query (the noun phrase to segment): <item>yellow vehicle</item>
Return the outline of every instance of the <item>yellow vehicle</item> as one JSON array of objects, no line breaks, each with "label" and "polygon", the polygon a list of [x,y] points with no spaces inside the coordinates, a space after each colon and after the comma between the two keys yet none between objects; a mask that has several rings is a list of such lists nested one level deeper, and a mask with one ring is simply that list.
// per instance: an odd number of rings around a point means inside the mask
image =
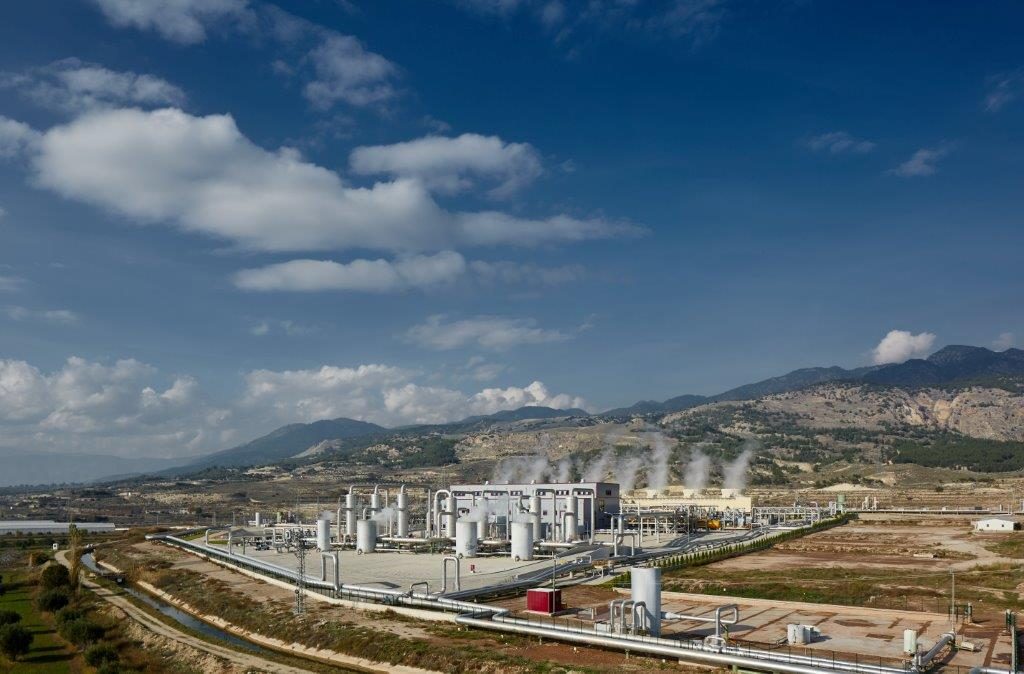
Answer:
[{"label": "yellow vehicle", "polygon": [[707,525],[708,530],[721,530],[721,521],[718,519],[709,519]]}]

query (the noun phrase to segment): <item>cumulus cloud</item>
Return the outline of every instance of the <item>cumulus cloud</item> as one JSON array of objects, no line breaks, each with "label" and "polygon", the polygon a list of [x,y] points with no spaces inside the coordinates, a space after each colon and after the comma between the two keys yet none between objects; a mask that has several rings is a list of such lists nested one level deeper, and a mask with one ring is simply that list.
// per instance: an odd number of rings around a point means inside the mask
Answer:
[{"label": "cumulus cloud", "polygon": [[831,154],[862,154],[870,152],[875,149],[876,144],[871,141],[856,138],[844,131],[838,131],[820,134],[806,139],[805,144],[809,149],[815,152],[827,152]]},{"label": "cumulus cloud", "polygon": [[935,148],[923,148],[918,150],[906,161],[886,173],[900,177],[918,177],[934,175],[937,171],[937,163],[948,154],[951,149],[947,146],[942,146]]},{"label": "cumulus cloud", "polygon": [[1014,71],[1000,74],[989,79],[987,92],[983,102],[985,109],[990,112],[998,112],[1008,104],[1024,94],[1024,68]]},{"label": "cumulus cloud", "polygon": [[195,44],[206,40],[208,29],[216,25],[251,20],[251,15],[247,0],[93,0],[112,24],[119,27],[132,27],[137,29],[155,31],[165,39],[182,44]]},{"label": "cumulus cloud", "polygon": [[26,124],[0,115],[0,159],[9,159],[32,153],[42,135]]},{"label": "cumulus cloud", "polygon": [[401,257],[393,261],[383,259],[369,260],[358,259],[345,264],[326,260],[296,260],[238,272],[234,278],[235,286],[247,290],[270,291],[322,291],[327,290],[372,292],[381,293],[436,286],[451,283],[464,273],[467,264],[462,256],[454,251],[444,251],[434,255],[420,255]]},{"label": "cumulus cloud", "polygon": [[494,198],[506,198],[531,182],[543,172],[539,154],[531,145],[524,143],[508,143],[498,137],[467,133],[457,137],[431,136],[389,145],[358,147],[350,155],[350,166],[355,173],[366,175],[384,174],[406,178],[417,178],[431,189],[451,195],[472,188],[476,178],[498,183],[487,193]]},{"label": "cumulus cloud", "polygon": [[901,363],[909,359],[926,355],[931,349],[936,337],[933,333],[924,332],[915,335],[908,331],[898,330],[891,330],[880,342],[873,351],[873,363],[880,364]]},{"label": "cumulus cloud", "polygon": [[363,188],[348,187],[337,173],[302,159],[294,150],[268,151],[254,144],[239,131],[232,117],[225,115],[193,116],[176,109],[149,110],[100,110],[48,130],[38,140],[32,161],[36,184],[71,199],[87,202],[141,223],[162,223],[231,242],[244,249],[283,251],[363,248],[401,252],[450,249],[461,246],[571,242],[642,232],[628,224],[560,215],[538,219],[521,218],[497,211],[451,212],[439,207],[420,180],[404,178]]},{"label": "cumulus cloud", "polygon": [[993,342],[993,347],[997,350],[1002,351],[1011,348],[1015,343],[1015,335],[1010,332],[1002,332]]},{"label": "cumulus cloud", "polygon": [[574,408],[586,409],[588,403],[582,398],[565,394],[552,395],[541,381],[535,381],[526,387],[488,388],[469,396],[458,391],[438,387],[422,386],[412,383],[385,392],[385,405],[388,412],[401,419],[406,419],[413,423],[441,423],[458,420],[470,416],[493,414],[500,411],[511,410],[526,406],[543,406],[561,409]]},{"label": "cumulus cloud", "polygon": [[359,40],[351,36],[333,34],[326,37],[321,44],[310,52],[308,57],[313,65],[316,77],[304,87],[304,95],[314,107],[321,109],[329,108],[340,101],[357,107],[384,103],[397,95],[392,81],[398,72],[397,67],[381,55],[368,51]]},{"label": "cumulus cloud", "polygon": [[25,450],[39,447],[59,451],[84,451],[138,455],[181,454],[208,448],[193,443],[204,434],[226,418],[202,407],[197,380],[187,376],[168,378],[160,376],[155,368],[133,359],[124,359],[108,364],[71,356],[57,371],[45,372],[25,361],[0,359],[0,446]]},{"label": "cumulus cloud", "polygon": [[185,93],[178,87],[163,79],[149,74],[138,74],[130,71],[118,72],[74,58],[69,58],[38,68],[31,69],[22,73],[8,73],[0,75],[0,87],[15,90],[28,99],[41,106],[66,112],[77,113],[102,107],[131,106],[153,107],[171,105],[182,106],[186,99]]},{"label": "cumulus cloud", "polygon": [[514,318],[486,315],[451,321],[445,314],[429,316],[426,321],[409,329],[405,336],[409,342],[435,350],[448,350],[473,345],[485,349],[501,351],[520,345],[556,342],[570,339],[570,335],[556,329],[545,329],[538,326],[536,320],[531,318]]},{"label": "cumulus cloud", "polygon": [[281,334],[289,337],[310,335],[318,331],[315,327],[302,324],[289,320],[268,321],[262,321],[254,325],[249,329],[249,333],[254,336],[267,336],[273,334]]},{"label": "cumulus cloud", "polygon": [[78,323],[80,319],[77,313],[67,309],[36,310],[19,306],[12,306],[7,308],[7,314],[12,320],[19,321],[39,321],[53,324],[64,325],[70,325]]},{"label": "cumulus cloud", "polygon": [[0,275],[0,292],[11,293],[16,292],[22,289],[26,282],[24,278],[8,275]]},{"label": "cumulus cloud", "polygon": [[483,283],[493,283],[498,282],[513,285],[550,286],[579,281],[586,277],[586,269],[581,265],[566,265],[554,267],[544,267],[529,263],[519,263],[508,261],[478,261],[470,262],[470,268]]}]

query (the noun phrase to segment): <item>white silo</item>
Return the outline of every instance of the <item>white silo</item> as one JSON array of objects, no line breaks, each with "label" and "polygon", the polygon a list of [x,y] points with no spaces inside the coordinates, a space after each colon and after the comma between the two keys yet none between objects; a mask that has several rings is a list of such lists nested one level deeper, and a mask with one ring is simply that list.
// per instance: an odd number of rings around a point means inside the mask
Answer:
[{"label": "white silo", "polygon": [[530,522],[513,522],[511,526],[511,556],[513,560],[520,561],[529,561],[533,559],[533,524]]},{"label": "white silo", "polygon": [[477,537],[477,522],[465,520],[461,520],[456,523],[456,537],[455,552],[458,557],[465,557],[469,558],[477,555],[478,542]]},{"label": "white silo", "polygon": [[648,633],[652,636],[660,636],[661,602],[661,569],[656,567],[650,568],[635,567],[630,569],[631,583],[631,599],[635,602],[635,606],[642,602],[643,606],[635,609],[635,616],[639,623],[638,627],[646,627]]},{"label": "white silo", "polygon": [[329,551],[331,546],[330,541],[330,520],[325,518],[319,518],[317,522],[316,534],[317,546],[321,551]]},{"label": "white silo", "polygon": [[536,494],[530,497],[530,514],[533,526],[533,538],[536,542],[542,539],[541,512],[541,501],[540,496]]},{"label": "white silo", "polygon": [[374,552],[377,544],[377,525],[375,521],[366,519],[357,521],[356,548],[357,553],[361,554]]},{"label": "white silo", "polygon": [[409,525],[408,496],[404,490],[404,484],[397,495],[397,536],[401,538],[405,538],[409,536]]},{"label": "white silo", "polygon": [[445,516],[445,535],[450,538],[455,536],[457,513],[458,506],[456,497],[450,494],[447,498]]}]

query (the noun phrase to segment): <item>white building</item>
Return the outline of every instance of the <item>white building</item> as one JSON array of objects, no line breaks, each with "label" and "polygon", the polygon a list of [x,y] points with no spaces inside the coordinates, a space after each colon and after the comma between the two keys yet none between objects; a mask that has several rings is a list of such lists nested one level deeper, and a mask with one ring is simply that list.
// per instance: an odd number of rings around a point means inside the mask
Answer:
[{"label": "white building", "polygon": [[999,518],[991,518],[987,519],[979,520],[973,523],[975,531],[980,532],[1012,532],[1017,528],[1017,524],[1011,520]]}]

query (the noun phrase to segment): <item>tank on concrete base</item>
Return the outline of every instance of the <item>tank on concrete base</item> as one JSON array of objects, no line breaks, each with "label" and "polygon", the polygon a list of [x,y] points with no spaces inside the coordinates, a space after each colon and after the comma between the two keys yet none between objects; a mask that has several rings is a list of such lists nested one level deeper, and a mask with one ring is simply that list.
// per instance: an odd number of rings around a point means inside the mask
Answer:
[{"label": "tank on concrete base", "polygon": [[316,539],[318,549],[322,551],[329,551],[331,546],[330,541],[330,521],[325,518],[317,519]]},{"label": "tank on concrete base", "polygon": [[650,568],[635,567],[630,569],[631,583],[631,598],[635,604],[643,603],[642,607],[635,608],[636,623],[637,627],[645,628],[651,636],[660,636],[661,602],[661,569],[656,567]]},{"label": "tank on concrete base", "polygon": [[377,541],[377,523],[372,520],[357,520],[356,549],[357,553],[362,554],[375,552]]},{"label": "tank on concrete base", "polygon": [[533,559],[533,524],[530,522],[513,522],[511,526],[511,556],[513,560],[520,561],[529,561]]},{"label": "tank on concrete base", "polygon": [[457,556],[469,558],[476,556],[478,547],[477,530],[477,522],[465,520],[461,520],[456,523],[456,540],[455,551]]}]

